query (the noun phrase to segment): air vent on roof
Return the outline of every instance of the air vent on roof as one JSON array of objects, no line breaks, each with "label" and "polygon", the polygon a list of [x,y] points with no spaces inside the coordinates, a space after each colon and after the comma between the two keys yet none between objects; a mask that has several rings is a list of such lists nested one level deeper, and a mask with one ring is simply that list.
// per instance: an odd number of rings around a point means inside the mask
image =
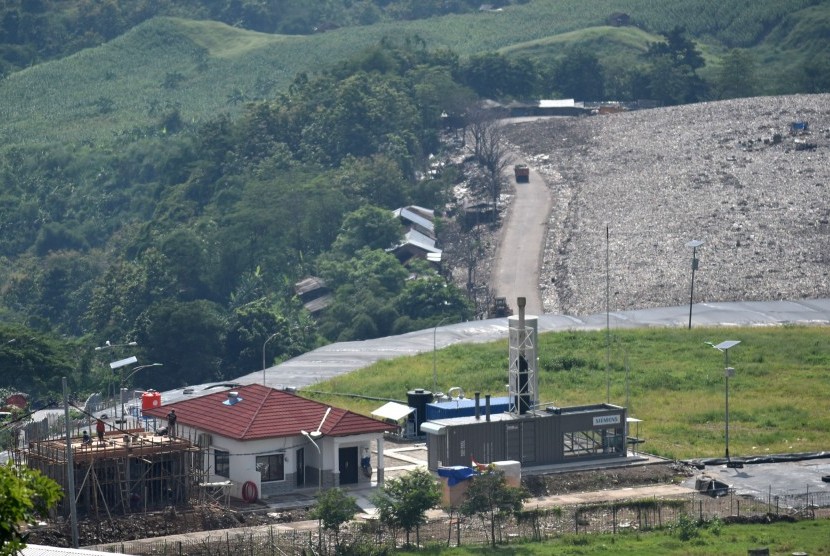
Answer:
[{"label": "air vent on roof", "polygon": [[237,391],[229,391],[227,400],[222,404],[232,406],[244,400],[239,396]]}]

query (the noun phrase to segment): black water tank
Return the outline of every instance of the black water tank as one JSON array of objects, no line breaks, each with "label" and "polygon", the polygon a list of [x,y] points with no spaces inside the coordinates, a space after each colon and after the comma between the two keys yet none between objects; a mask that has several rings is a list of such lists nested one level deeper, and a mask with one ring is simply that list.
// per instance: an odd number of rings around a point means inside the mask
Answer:
[{"label": "black water tank", "polygon": [[409,407],[415,408],[414,422],[415,426],[414,430],[416,435],[420,435],[420,426],[425,420],[427,404],[433,402],[433,395],[430,391],[422,389],[415,389],[407,392],[407,401]]}]

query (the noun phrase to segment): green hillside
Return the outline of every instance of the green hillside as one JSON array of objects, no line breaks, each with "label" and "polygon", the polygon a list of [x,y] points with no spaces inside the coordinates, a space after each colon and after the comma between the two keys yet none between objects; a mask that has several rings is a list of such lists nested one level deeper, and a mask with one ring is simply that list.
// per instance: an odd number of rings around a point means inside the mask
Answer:
[{"label": "green hillside", "polygon": [[12,75],[0,85],[0,92],[7,100],[0,109],[4,124],[0,130],[3,143],[64,142],[68,143],[107,140],[123,134],[141,136],[145,127],[160,127],[164,113],[178,109],[186,122],[199,120],[222,111],[233,111],[245,98],[270,96],[287,85],[297,72],[322,63],[318,51],[307,47],[309,38],[271,35],[235,29],[219,23],[159,18],[140,25],[123,36],[97,48],[86,50],[62,60],[43,64]]},{"label": "green hillside", "polygon": [[[499,180],[476,178],[467,167],[448,162],[441,171],[425,172],[433,154],[444,158],[442,134],[448,125],[469,125],[478,99],[576,98],[582,100],[653,100],[669,105],[774,92],[830,91],[829,45],[830,1],[686,1],[536,0],[478,12],[441,16],[440,2],[407,2],[408,8],[424,7],[415,18],[385,16],[372,25],[356,26],[353,19],[326,33],[295,35],[255,32],[227,14],[219,14],[235,26],[206,19],[206,4],[190,0],[171,10],[132,15],[144,22],[132,27],[125,18],[112,27],[103,12],[85,12],[89,29],[107,30],[89,49],[50,50],[52,59],[0,78],[0,322],[14,324],[6,339],[43,335],[91,345],[134,338],[142,344],[139,357],[165,363],[157,377],[174,386],[236,376],[262,364],[264,341],[280,330],[280,341],[270,344],[274,360],[289,358],[326,342],[377,338],[432,326],[449,316],[462,321],[486,313],[486,302],[452,280],[455,270],[474,276],[480,261],[475,251],[449,258],[445,269],[402,260],[385,250],[399,241],[401,228],[388,211],[411,204],[444,211],[458,182],[467,181],[486,199],[498,198]],[[40,5],[43,30],[67,29],[66,3],[15,1],[0,8],[0,59],[8,60],[10,45],[23,50],[49,46],[10,36],[15,22],[9,13]],[[6,384],[36,392],[55,391],[58,364],[44,366],[21,341],[26,357],[11,352]],[[293,284],[311,275],[323,277],[332,291],[333,305],[322,316],[312,317],[295,295]],[[80,391],[105,386],[110,374],[87,352],[72,370]],[[461,242],[476,239],[448,217],[437,224]],[[302,2],[266,4],[243,0],[244,6],[302,11]],[[23,358],[40,371],[33,381],[16,372]],[[478,167],[489,168],[485,153],[476,152]],[[126,14],[133,4],[112,2]],[[75,30],[66,37],[76,39],[85,32]],[[160,13],[184,17],[147,17]]]},{"label": "green hillside", "polygon": [[[144,23],[112,41],[58,61],[38,65],[12,75],[0,82],[0,116],[5,124],[0,128],[0,138],[5,146],[24,143],[106,141],[116,136],[136,137],[164,127],[165,116],[176,110],[185,122],[201,121],[222,112],[234,113],[245,101],[268,98],[285,89],[298,72],[315,72],[349,56],[387,36],[419,36],[428,48],[449,48],[463,57],[493,51],[539,58],[560,55],[575,44],[594,50],[607,66],[633,65],[638,55],[664,31],[681,22],[713,62],[730,47],[752,48],[763,71],[762,92],[790,92],[796,81],[793,68],[805,59],[814,64],[827,52],[830,3],[792,0],[784,5],[775,1],[722,3],[703,0],[654,4],[645,0],[583,2],[540,0],[494,12],[444,16],[408,22],[388,22],[370,26],[345,28],[317,35],[291,36],[256,33],[214,22],[159,17]],[[613,12],[625,12],[631,19],[631,27],[609,27],[604,25]]]}]

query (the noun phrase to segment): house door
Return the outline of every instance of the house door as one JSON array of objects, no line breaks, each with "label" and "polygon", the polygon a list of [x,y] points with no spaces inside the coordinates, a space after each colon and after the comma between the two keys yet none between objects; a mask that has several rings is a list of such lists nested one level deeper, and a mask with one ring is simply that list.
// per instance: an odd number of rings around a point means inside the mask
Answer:
[{"label": "house door", "polygon": [[305,468],[304,457],[304,448],[299,448],[296,452],[296,485],[299,487],[305,486],[305,476],[304,472]]},{"label": "house door", "polygon": [[348,484],[356,484],[358,481],[358,447],[351,447],[349,448],[339,448],[339,461],[340,483],[341,485]]}]

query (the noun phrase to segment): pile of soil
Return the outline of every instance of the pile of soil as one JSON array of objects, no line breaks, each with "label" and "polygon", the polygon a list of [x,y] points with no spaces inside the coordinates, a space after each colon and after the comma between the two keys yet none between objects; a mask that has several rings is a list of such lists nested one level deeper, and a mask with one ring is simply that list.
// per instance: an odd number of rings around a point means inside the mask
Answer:
[{"label": "pile of soil", "polygon": [[677,484],[687,478],[695,475],[696,468],[677,462],[664,463],[620,468],[589,470],[577,472],[560,473],[541,475],[531,475],[523,477],[522,484],[534,497],[607,490],[661,484]]}]

